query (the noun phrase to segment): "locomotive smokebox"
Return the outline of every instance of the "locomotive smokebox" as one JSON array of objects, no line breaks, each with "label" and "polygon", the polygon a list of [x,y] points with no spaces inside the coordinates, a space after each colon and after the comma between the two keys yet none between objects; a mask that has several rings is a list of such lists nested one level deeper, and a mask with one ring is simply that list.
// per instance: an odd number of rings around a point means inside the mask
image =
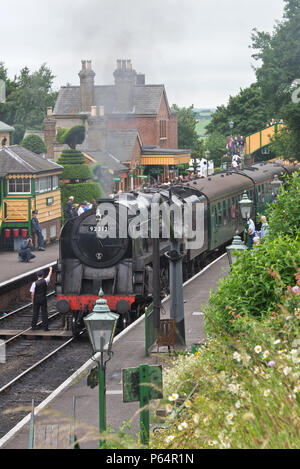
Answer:
[{"label": "locomotive smokebox", "polygon": [[116,309],[118,314],[123,315],[129,312],[130,311],[130,307],[129,302],[123,299],[122,299],[117,302]]}]

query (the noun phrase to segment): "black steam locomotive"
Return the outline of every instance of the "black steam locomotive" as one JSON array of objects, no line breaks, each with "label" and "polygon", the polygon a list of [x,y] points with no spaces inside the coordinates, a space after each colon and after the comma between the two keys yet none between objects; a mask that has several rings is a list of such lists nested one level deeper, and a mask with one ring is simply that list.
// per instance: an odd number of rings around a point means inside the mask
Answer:
[{"label": "black steam locomotive", "polygon": [[[110,309],[120,314],[123,322],[128,323],[140,315],[151,300],[153,290],[152,245],[151,237],[135,236],[127,236],[127,229],[134,216],[143,211],[150,212],[153,201],[159,195],[160,202],[183,207],[188,203],[194,214],[201,204],[203,217],[201,225],[202,235],[201,243],[190,249],[185,249],[185,242],[182,243],[184,280],[201,269],[211,255],[230,242],[237,231],[241,233],[244,229],[244,222],[241,217],[239,203],[245,190],[254,204],[251,218],[255,219],[256,213],[264,213],[266,204],[272,202],[276,195],[272,187],[273,176],[291,172],[296,168],[275,163],[265,162],[246,167],[242,170],[229,170],[209,177],[175,185],[164,185],[139,192],[132,192],[116,196],[112,199],[102,200],[97,209],[88,210],[75,219],[67,221],[61,232],[56,289],[58,310],[69,317],[73,334],[77,335],[83,326],[83,317],[91,311],[97,298],[101,286]],[[99,207],[105,203],[107,208],[111,205],[117,215],[116,237],[99,236]],[[164,255],[170,248],[170,239],[165,237],[160,241],[160,252],[161,258],[160,279],[162,291],[167,292],[169,284],[168,273],[168,258]],[[109,221],[109,209],[105,218]],[[124,222],[127,226],[124,234]]]}]

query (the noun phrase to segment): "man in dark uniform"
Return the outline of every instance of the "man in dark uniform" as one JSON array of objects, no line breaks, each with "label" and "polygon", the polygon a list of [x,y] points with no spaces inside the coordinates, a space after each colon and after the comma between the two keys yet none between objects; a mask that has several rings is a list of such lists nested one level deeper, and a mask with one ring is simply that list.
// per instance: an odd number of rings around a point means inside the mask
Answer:
[{"label": "man in dark uniform", "polygon": [[32,233],[33,233],[37,235],[38,245],[38,250],[41,251],[45,251],[44,246],[44,238],[42,233],[42,229],[37,218],[38,210],[34,210],[33,212],[32,210],[32,221],[31,219]]},{"label": "man in dark uniform", "polygon": [[45,279],[43,271],[38,272],[37,275],[38,279],[32,285],[30,289],[33,306],[32,328],[34,331],[37,327],[38,318],[40,309],[42,313],[42,326],[45,331],[49,330],[48,327],[47,297],[47,287],[50,282],[51,277],[52,273],[52,266],[50,266],[48,275]]}]

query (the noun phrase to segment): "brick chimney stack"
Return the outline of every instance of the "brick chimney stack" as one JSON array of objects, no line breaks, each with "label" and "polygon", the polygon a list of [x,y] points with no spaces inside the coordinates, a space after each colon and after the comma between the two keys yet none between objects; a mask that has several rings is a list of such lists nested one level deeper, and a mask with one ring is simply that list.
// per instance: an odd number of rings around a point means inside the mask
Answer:
[{"label": "brick chimney stack", "polygon": [[115,81],[115,101],[114,112],[125,113],[129,113],[133,111],[134,87],[136,83],[136,71],[132,67],[131,60],[122,60],[118,59],[117,62],[117,67],[113,74]]},{"label": "brick chimney stack", "polygon": [[80,85],[81,107],[81,112],[90,112],[91,108],[94,104],[94,81],[95,73],[92,69],[91,59],[87,61],[82,59],[82,67],[80,73],[79,71]]},{"label": "brick chimney stack", "polygon": [[95,106],[91,106],[91,113],[88,117],[87,122],[87,128],[88,146],[89,150],[94,151],[101,150],[106,152],[107,140],[107,117],[105,114],[105,110],[103,105],[98,108]]}]

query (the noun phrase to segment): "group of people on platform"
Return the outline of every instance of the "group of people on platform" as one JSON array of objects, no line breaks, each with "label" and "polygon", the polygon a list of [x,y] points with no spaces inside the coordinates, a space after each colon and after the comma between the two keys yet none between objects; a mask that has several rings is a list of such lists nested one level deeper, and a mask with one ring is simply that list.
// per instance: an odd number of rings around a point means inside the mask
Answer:
[{"label": "group of people on platform", "polygon": [[273,118],[270,122],[266,123],[265,127],[274,126],[272,125],[278,124],[282,124],[284,123],[283,119],[277,120]]},{"label": "group of people on platform", "polygon": [[228,156],[231,156],[232,159],[231,166],[235,168],[239,168],[243,157],[245,153],[245,146],[246,142],[244,137],[243,136],[237,137],[238,136],[234,137],[231,137],[229,141],[226,146]]},{"label": "group of people on platform", "polygon": [[32,211],[31,228],[32,236],[27,236],[27,238],[22,241],[20,246],[18,250],[18,258],[19,262],[31,262],[29,261],[37,256],[31,252],[34,247],[33,242],[33,237],[36,237],[37,243],[37,249],[40,251],[45,251],[44,244],[45,244],[41,226],[37,217],[39,211],[37,210]]},{"label": "group of people on platform", "polygon": [[96,200],[92,200],[91,202],[83,201],[80,204],[74,203],[74,197],[70,196],[65,206],[65,219],[68,220],[73,219],[80,215],[86,211],[92,208],[97,204]]},{"label": "group of people on platform", "polygon": [[267,222],[266,216],[261,216],[261,230],[259,234],[257,230],[256,229],[255,224],[253,220],[251,218],[249,214],[247,218],[248,230],[248,246],[249,250],[255,249],[255,246],[259,245],[261,240],[262,240],[268,231],[269,227],[268,223]]}]

